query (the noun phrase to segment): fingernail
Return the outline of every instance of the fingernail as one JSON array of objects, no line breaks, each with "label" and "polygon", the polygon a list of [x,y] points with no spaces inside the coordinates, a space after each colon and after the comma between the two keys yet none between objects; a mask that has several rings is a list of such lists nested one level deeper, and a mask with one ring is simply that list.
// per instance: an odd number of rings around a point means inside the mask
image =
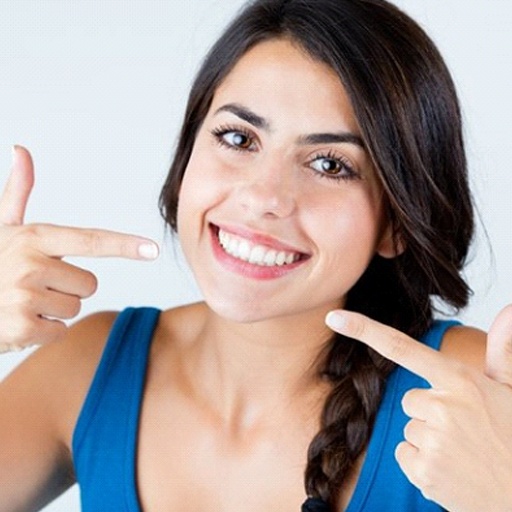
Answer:
[{"label": "fingernail", "polygon": [[340,331],[343,330],[346,324],[346,320],[344,314],[339,311],[330,311],[326,316],[325,321],[328,327],[336,331]]},{"label": "fingernail", "polygon": [[11,158],[13,163],[16,157],[16,152],[17,146],[15,145],[11,145]]},{"label": "fingernail", "polygon": [[159,254],[159,249],[157,245],[156,244],[148,243],[142,243],[138,248],[138,253],[142,258],[150,260],[153,260],[157,258]]}]

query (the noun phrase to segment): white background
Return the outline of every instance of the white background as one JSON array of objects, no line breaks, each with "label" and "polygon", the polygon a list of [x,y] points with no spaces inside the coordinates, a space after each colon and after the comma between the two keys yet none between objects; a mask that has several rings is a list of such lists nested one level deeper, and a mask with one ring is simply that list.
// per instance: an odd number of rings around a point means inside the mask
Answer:
[{"label": "white background", "polygon": [[[163,236],[164,228],[156,207],[159,190],[169,165],[191,79],[206,49],[243,1],[230,0],[0,0],[0,181],[4,180],[10,165],[10,144],[19,143],[31,148],[36,165],[36,183],[26,220],[111,229],[151,236],[163,245],[163,256],[155,263],[114,260],[75,260],[97,273],[100,280],[99,293],[84,303],[82,315],[101,309],[119,309],[129,305],[152,305],[166,307],[198,299],[198,294],[175,245]],[[512,117],[512,30],[512,3],[508,0],[398,0],[394,2],[417,19],[437,42],[454,75],[460,93],[465,117],[472,185],[485,232],[481,226],[468,275],[476,296],[461,318],[485,330],[500,307],[512,299],[512,267],[508,259],[511,234],[512,151],[510,121]],[[44,510],[48,512],[75,512],[79,510],[76,487]],[[25,355],[4,355],[0,361],[0,378],[10,371]]]}]

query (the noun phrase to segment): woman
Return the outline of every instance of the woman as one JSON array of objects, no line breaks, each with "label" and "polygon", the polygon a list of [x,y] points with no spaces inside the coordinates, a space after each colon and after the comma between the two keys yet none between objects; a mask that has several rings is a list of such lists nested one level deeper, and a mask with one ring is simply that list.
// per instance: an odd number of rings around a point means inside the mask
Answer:
[{"label": "woman", "polygon": [[[340,308],[359,312],[415,338],[470,367],[481,368],[484,360],[484,333],[448,322],[433,322],[432,295],[457,308],[465,306],[470,291],[460,274],[473,232],[472,207],[467,180],[458,104],[451,79],[434,45],[417,25],[390,4],[377,0],[259,0],[240,13],[210,52],[193,85],[174,161],[161,195],[162,214],[178,235],[206,302],[160,312],[150,308],[100,313],[80,321],[66,333],[65,341],[44,346],[2,384],[0,432],[12,450],[1,467],[0,503],[5,510],[34,510],[79,479],[84,510],[298,510],[308,495],[304,510],[441,510],[405,478],[394,461],[393,451],[408,420],[399,408],[404,391],[428,385],[362,345],[325,328],[324,315]],[[15,174],[1,206],[4,286],[19,302],[8,301],[4,342],[25,345],[63,334],[58,320],[76,316],[80,298],[95,292],[94,276],[61,261],[61,256],[111,254],[153,256],[152,243],[120,235],[39,225],[20,226],[32,179],[28,154],[17,148]]]}]

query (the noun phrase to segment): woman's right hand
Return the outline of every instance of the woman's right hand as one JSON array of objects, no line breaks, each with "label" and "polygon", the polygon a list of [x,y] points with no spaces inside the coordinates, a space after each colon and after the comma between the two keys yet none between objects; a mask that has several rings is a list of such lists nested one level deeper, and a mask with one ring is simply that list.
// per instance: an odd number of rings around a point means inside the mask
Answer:
[{"label": "woman's right hand", "polygon": [[64,321],[79,315],[82,299],[89,297],[97,290],[97,280],[93,273],[63,261],[64,256],[111,257],[150,260],[158,257],[158,247],[155,242],[141,237],[103,230],[66,227],[44,224],[24,224],[24,217],[27,204],[34,181],[33,163],[29,152],[21,146],[14,146],[13,151],[13,161],[10,175],[0,199],[0,352],[16,350],[36,344],[43,344],[63,337],[67,328]]}]

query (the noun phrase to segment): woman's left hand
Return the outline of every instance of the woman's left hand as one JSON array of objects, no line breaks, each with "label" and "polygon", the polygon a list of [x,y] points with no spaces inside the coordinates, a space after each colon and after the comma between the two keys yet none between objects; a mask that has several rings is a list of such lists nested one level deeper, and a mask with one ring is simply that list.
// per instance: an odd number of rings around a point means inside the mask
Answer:
[{"label": "woman's left hand", "polygon": [[409,390],[403,398],[402,405],[405,412],[411,419],[404,430],[405,440],[396,448],[396,457],[400,466],[411,482],[421,490],[425,497],[438,503],[451,512],[512,511],[512,306],[507,306],[496,318],[488,334],[485,372],[481,372],[434,350],[398,331],[359,314],[345,311],[330,312],[326,323],[335,331],[363,342],[384,356],[427,380],[433,388]]}]

